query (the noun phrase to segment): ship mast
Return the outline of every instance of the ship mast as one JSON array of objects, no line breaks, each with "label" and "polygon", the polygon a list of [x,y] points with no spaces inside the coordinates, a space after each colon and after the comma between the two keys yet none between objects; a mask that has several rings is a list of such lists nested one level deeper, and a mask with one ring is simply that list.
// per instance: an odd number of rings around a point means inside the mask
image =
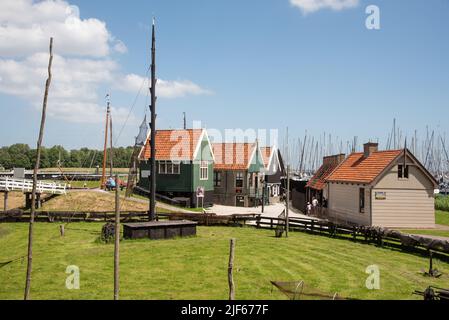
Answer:
[{"label": "ship mast", "polygon": [[155,211],[156,203],[156,199],[155,195],[156,191],[156,148],[155,144],[156,130],[156,83],[156,76],[155,53],[155,21],[153,17],[152,29],[152,33],[151,64],[151,88],[150,86],[151,99],[150,112],[151,110],[150,135],[151,152],[150,163],[151,168],[150,171],[150,179],[149,220],[154,222],[156,215]]},{"label": "ship mast", "polygon": [[107,146],[108,132],[110,112],[110,106],[109,93],[107,96],[106,94],[107,104],[106,120],[105,125],[105,137],[104,141],[103,160],[102,172],[101,185],[101,189],[105,189],[106,181],[106,172],[107,152]]}]

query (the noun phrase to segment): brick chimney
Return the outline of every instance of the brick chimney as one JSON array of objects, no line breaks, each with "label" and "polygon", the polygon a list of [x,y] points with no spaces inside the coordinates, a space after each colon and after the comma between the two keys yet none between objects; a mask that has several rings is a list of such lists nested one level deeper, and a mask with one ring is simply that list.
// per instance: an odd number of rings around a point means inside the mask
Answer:
[{"label": "brick chimney", "polygon": [[336,154],[338,155],[327,156],[323,158],[323,163],[324,165],[333,164],[339,164],[345,160],[346,155],[344,154]]},{"label": "brick chimney", "polygon": [[373,152],[377,152],[378,150],[378,143],[374,143],[370,142],[364,144],[364,157],[366,158],[370,156]]}]

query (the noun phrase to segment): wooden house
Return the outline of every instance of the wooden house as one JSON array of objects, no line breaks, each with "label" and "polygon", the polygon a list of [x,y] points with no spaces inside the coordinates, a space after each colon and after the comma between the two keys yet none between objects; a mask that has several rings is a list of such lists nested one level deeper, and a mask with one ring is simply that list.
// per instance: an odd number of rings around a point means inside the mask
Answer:
[{"label": "wooden house", "polygon": [[267,203],[272,203],[279,202],[280,197],[283,192],[281,184],[281,177],[285,175],[284,164],[279,150],[275,147],[261,147],[260,149],[265,169],[263,172],[267,198]]},{"label": "wooden house", "polygon": [[[190,206],[194,207],[203,205],[208,206],[212,205],[214,188],[213,183],[214,158],[210,141],[205,129],[189,129],[185,130],[157,130],[156,135],[156,193],[170,198],[188,198]],[[138,186],[149,191],[150,161],[150,142],[148,136],[146,142],[142,148],[139,157],[139,168],[140,170]],[[205,196],[198,198],[197,192]]]},{"label": "wooden house", "polygon": [[364,147],[364,152],[352,154],[344,161],[327,177],[328,215],[340,221],[358,225],[403,228],[434,228],[435,224],[434,193],[438,185],[434,178],[408,149],[387,151],[378,151],[378,143],[366,143]]},{"label": "wooden house", "polygon": [[262,199],[264,171],[265,168],[260,148],[257,143],[213,143],[213,152],[215,157],[214,170],[214,203],[231,206],[251,207],[260,204]]}]

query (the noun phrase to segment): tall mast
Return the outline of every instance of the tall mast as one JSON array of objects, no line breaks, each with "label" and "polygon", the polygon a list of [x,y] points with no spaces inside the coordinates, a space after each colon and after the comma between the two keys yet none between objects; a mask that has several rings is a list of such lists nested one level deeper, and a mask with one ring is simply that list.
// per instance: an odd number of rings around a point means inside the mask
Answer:
[{"label": "tall mast", "polygon": [[[112,116],[113,115],[109,114],[109,121],[110,129],[109,127],[110,139],[110,151],[109,155],[110,159],[110,177],[113,177],[113,141],[112,122]],[[108,101],[108,109],[110,109],[110,101]]]},{"label": "tall mast", "polygon": [[101,188],[103,189],[105,188],[106,180],[106,171],[107,151],[107,144],[108,134],[109,120],[110,108],[109,93],[106,97],[107,101],[107,110],[106,114],[105,131],[104,147],[103,156],[102,176],[101,181]]},{"label": "tall mast", "polygon": [[153,17],[152,30],[152,44],[151,53],[152,57],[151,68],[151,85],[150,89],[151,97],[151,106],[150,104],[151,117],[150,128],[151,132],[150,137],[151,151],[150,166],[151,166],[150,173],[151,171],[150,180],[150,195],[149,220],[154,222],[155,218],[155,203],[156,199],[155,195],[156,191],[156,150],[155,146],[156,128],[156,80],[155,47],[155,21]]}]

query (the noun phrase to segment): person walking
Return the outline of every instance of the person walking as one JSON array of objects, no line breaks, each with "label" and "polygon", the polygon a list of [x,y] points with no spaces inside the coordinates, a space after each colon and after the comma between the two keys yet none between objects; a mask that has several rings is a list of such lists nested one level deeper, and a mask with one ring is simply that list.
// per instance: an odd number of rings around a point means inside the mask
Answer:
[{"label": "person walking", "polygon": [[312,214],[315,215],[317,214],[318,206],[318,200],[314,197],[313,196],[312,203]]},{"label": "person walking", "polygon": [[312,204],[309,202],[307,202],[306,211],[306,215],[311,215],[312,208]]}]

